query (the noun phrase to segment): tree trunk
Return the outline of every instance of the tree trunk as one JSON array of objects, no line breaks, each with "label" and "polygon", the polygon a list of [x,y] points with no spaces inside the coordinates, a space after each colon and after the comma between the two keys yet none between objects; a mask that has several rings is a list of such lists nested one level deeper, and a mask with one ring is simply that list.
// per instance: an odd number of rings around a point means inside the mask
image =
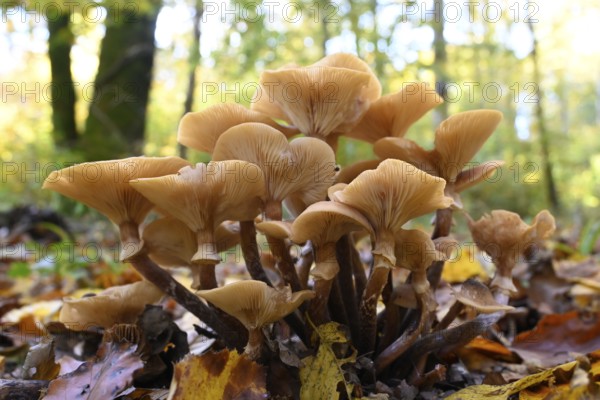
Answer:
[{"label": "tree trunk", "polygon": [[54,143],[61,147],[72,148],[77,141],[78,136],[75,119],[75,93],[73,79],[71,71],[71,63],[70,54],[73,42],[73,35],[70,25],[71,13],[67,12],[60,14],[47,17],[49,34],[48,45],[48,53],[51,69],[51,97],[53,132]]},{"label": "tree trunk", "polygon": [[101,44],[100,60],[84,136],[82,143],[87,158],[91,160],[114,158],[141,153],[143,145],[147,107],[151,82],[155,48],[154,35],[160,2],[154,1],[144,2],[144,7],[123,7],[116,12],[108,12],[106,20],[106,33]]},{"label": "tree trunk", "polygon": [[538,44],[532,22],[528,21],[527,25],[531,33],[533,41],[533,47],[530,56],[533,66],[533,70],[534,80],[537,84],[537,100],[535,106],[535,112],[539,137],[542,168],[545,177],[546,193],[551,209],[555,212],[560,211],[560,202],[553,174],[553,167],[550,158],[550,133],[547,129],[544,114],[542,101],[543,95],[540,70],[538,56]]},{"label": "tree trunk", "polygon": [[[447,100],[447,86],[448,82],[446,41],[443,35],[445,22],[444,19],[443,6],[444,8],[443,0],[434,0],[434,15],[431,23],[434,31],[434,59],[433,68],[436,80],[435,87],[438,94],[445,100]],[[436,125],[448,117],[448,105],[446,101],[434,109],[434,116]]]},{"label": "tree trunk", "polygon": [[[197,70],[200,64],[201,55],[200,52],[201,22],[204,8],[202,0],[196,0],[195,13],[193,23],[193,40],[190,50],[189,61],[188,84],[183,114],[184,115],[192,110],[194,102],[194,96],[197,77]],[[181,144],[178,144],[178,151],[181,158],[186,158],[187,154],[187,148]]]}]

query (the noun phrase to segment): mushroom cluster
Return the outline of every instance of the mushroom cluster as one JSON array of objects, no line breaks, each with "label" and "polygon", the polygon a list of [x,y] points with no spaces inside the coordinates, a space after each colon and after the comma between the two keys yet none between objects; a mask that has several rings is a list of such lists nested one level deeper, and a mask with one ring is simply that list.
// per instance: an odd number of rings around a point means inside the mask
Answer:
[{"label": "mushroom cluster", "polygon": [[[377,373],[391,366],[422,336],[435,333],[460,316],[458,312],[438,322],[435,294],[445,260],[451,257],[444,244],[459,245],[449,237],[455,209],[467,215],[458,193],[488,179],[503,163],[493,160],[468,168],[468,164],[502,120],[499,111],[474,110],[453,115],[438,126],[432,150],[425,150],[405,136],[413,123],[443,101],[427,84],[411,83],[398,92],[382,95],[382,86],[367,64],[350,54],[333,54],[311,65],[266,71],[260,76],[260,88],[249,109],[239,104],[220,104],[183,116],[178,129],[179,143],[210,155],[212,162],[193,164],[176,157],[135,157],[122,160],[84,163],[51,173],[43,186],[80,201],[106,215],[120,229],[122,249],[120,260],[131,264],[151,287],[158,288],[201,319],[225,346],[243,348],[249,357],[263,361],[278,351],[276,346],[262,344],[277,337],[302,341],[310,348],[319,345],[307,334],[332,321],[348,325],[352,345],[375,362]],[[489,287],[493,296],[475,284],[467,283],[456,296],[461,304],[479,308],[480,312],[506,312],[513,287],[511,271],[527,244],[540,245],[554,230],[554,219],[545,210],[528,226],[516,214],[494,210],[490,215],[469,223],[476,244],[490,254],[498,269]],[[370,143],[379,160],[362,160],[339,171],[335,158],[341,135]],[[224,285],[218,274],[222,252],[239,244],[249,279]],[[191,271],[195,293],[175,280],[168,269],[183,266]],[[435,215],[435,225],[431,232],[408,226],[416,217]],[[67,300],[64,315],[74,316],[78,307],[93,307],[102,297],[80,303]],[[237,319],[249,332],[235,332]],[[483,291],[482,306],[471,295]],[[259,246],[257,230],[269,246]],[[264,260],[272,260],[273,268],[267,271]],[[359,255],[358,244],[370,254]],[[267,329],[277,323],[280,329]]]}]

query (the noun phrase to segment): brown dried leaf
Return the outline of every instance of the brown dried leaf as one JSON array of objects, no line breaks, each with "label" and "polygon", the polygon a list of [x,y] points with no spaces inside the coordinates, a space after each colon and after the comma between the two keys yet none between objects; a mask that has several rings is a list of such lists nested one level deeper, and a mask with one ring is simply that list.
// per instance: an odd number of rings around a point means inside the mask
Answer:
[{"label": "brown dried leaf", "polygon": [[102,400],[115,398],[125,390],[129,388],[133,380],[133,373],[144,365],[136,352],[136,347],[126,342],[120,343],[104,342],[98,353],[98,359],[94,362],[87,362],[83,364],[73,372],[61,376],[51,382],[44,400],[61,400],[65,399],[74,400]]},{"label": "brown dried leaf", "polygon": [[266,384],[266,374],[263,367],[236,351],[223,350],[217,353],[207,353],[200,356],[192,355],[188,356],[176,365],[169,395],[169,400],[184,400],[243,399],[267,399]]}]

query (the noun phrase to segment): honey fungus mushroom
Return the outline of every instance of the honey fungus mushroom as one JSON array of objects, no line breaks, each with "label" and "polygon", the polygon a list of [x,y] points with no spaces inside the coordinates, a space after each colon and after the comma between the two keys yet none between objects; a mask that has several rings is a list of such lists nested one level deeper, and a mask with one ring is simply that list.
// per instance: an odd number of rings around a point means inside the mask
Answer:
[{"label": "honey fungus mushroom", "polygon": [[[500,161],[493,161],[462,171],[465,167],[492,134],[503,116],[500,112],[491,110],[474,110],[456,114],[443,121],[436,130],[433,150],[427,151],[412,141],[404,138],[394,137],[388,137],[378,140],[373,147],[376,155],[382,158],[394,158],[408,162],[432,175],[440,177],[446,180],[445,194],[454,198],[454,207],[463,208],[458,193],[491,176],[504,163]],[[443,236],[447,235],[446,231]]]},{"label": "honey fungus mushroom", "polygon": [[67,297],[63,299],[64,303],[59,315],[59,321],[63,323],[70,329],[80,331],[92,327],[109,328],[116,324],[127,324],[134,323],[136,319],[143,311],[146,304],[153,304],[159,301],[163,296],[163,292],[150,282],[144,280],[127,285],[111,287],[93,296],[78,298],[71,298]]},{"label": "honey fungus mushroom", "polygon": [[323,201],[311,205],[301,214],[296,218],[291,227],[291,240],[299,244],[303,244],[310,240],[315,256],[315,267],[311,273],[314,278],[315,284],[314,288],[316,296],[309,304],[309,314],[314,324],[319,325],[329,321],[329,316],[327,310],[327,304],[333,281],[340,269],[336,256],[336,243],[343,235],[352,231],[366,231],[372,234],[372,229],[368,221],[361,213],[350,207],[343,204],[329,201]]},{"label": "honey fungus mushroom", "polygon": [[43,188],[52,190],[83,203],[103,214],[119,227],[122,250],[120,254],[120,260],[125,261],[140,248],[139,226],[154,206],[153,204],[129,185],[130,179],[156,177],[173,173],[190,164],[186,161],[177,157],[132,157],[119,160],[102,161],[83,163],[53,172],[44,181]]},{"label": "honey fungus mushroom", "polygon": [[216,287],[215,265],[220,262],[215,239],[215,230],[224,220],[243,221],[251,221],[260,213],[264,199],[265,186],[261,170],[254,164],[238,160],[211,162],[207,164],[198,163],[195,167],[183,167],[178,173],[157,178],[139,179],[130,182],[133,188],[138,191],[159,207],[183,222],[196,234],[197,250],[190,260],[197,266],[194,288],[198,286],[208,289]]},{"label": "honey fungus mushroom", "polygon": [[531,226],[524,222],[518,214],[504,210],[494,210],[490,214],[486,214],[477,221],[469,220],[469,227],[474,241],[479,248],[489,254],[496,267],[496,272],[490,286],[497,301],[502,304],[507,304],[510,294],[517,291],[512,278],[512,271],[521,255],[532,246],[538,246],[546,239],[552,235],[555,229],[555,219],[546,209],[540,212],[534,217]]},{"label": "honey fungus mushroom", "polygon": [[390,269],[396,265],[395,248],[395,236],[402,231],[402,226],[411,219],[447,207],[452,203],[452,199],[444,196],[445,181],[419,170],[415,170],[411,165],[399,160],[389,159],[384,161],[374,170],[369,170],[362,173],[342,190],[331,193],[332,200],[345,204],[357,210],[365,216],[373,229],[375,242],[372,252],[374,257],[374,266],[367,282],[360,308],[362,329],[362,352],[368,352],[373,350],[375,338],[377,302],[387,281]]},{"label": "honey fungus mushroom", "polygon": [[286,68],[264,71],[260,78],[260,94],[252,104],[252,109],[264,114],[283,118],[308,136],[326,141],[335,151],[339,135],[350,130],[356,125],[371,103],[381,96],[381,86],[366,64],[352,55],[329,57],[308,67]]},{"label": "honey fungus mushroom", "polygon": [[235,282],[213,290],[201,290],[196,294],[223,311],[239,320],[249,331],[249,337],[245,352],[251,359],[258,359],[261,353],[261,349],[264,339],[262,328],[283,318],[294,311],[305,301],[315,296],[313,291],[305,290],[293,293],[289,287],[278,289],[272,288],[263,282],[252,280]]},{"label": "honey fungus mushroom", "polygon": [[[144,242],[144,247],[147,248],[149,257],[158,264],[163,267],[186,267],[193,271],[194,269],[203,268],[191,261],[197,250],[197,238],[195,233],[183,222],[175,218],[169,216],[156,220],[144,227],[142,234],[142,238]],[[239,224],[230,221],[226,221],[218,225],[215,231],[215,241],[216,251],[220,253],[227,250],[239,243],[240,239],[239,230]],[[200,274],[196,272],[191,275],[197,279]],[[192,286],[199,286],[201,282],[195,281]]]},{"label": "honey fungus mushroom", "polygon": [[177,138],[179,143],[196,150],[205,152],[212,153],[215,145],[220,135],[232,127],[243,123],[254,122],[266,124],[279,130],[288,137],[292,136],[297,133],[297,130],[284,126],[278,124],[268,116],[235,103],[226,103],[212,106],[202,111],[190,113],[187,113],[181,120],[179,125]]}]

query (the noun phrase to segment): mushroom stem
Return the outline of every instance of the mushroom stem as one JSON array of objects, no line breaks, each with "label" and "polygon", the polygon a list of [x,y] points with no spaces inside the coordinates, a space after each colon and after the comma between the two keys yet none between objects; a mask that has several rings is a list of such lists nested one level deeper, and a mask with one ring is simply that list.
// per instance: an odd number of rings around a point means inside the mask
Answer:
[{"label": "mushroom stem", "polygon": [[460,314],[464,307],[463,303],[456,301],[450,308],[446,314],[439,323],[435,326],[433,330],[434,332],[443,330],[447,328]]},{"label": "mushroom stem", "polygon": [[355,283],[353,280],[353,253],[356,254],[349,235],[345,235],[336,242],[336,257],[340,266],[340,271],[338,275],[339,285],[343,302],[349,322],[351,336],[354,342],[358,344],[359,338],[360,326],[357,301],[355,287]]},{"label": "mushroom stem", "polygon": [[206,305],[195,295],[178,282],[166,271],[150,260],[144,249],[128,259],[128,261],[145,279],[152,283],[209,326],[224,342],[227,347],[242,347],[244,342],[240,343],[241,336],[232,331],[217,315],[217,314]]},{"label": "mushroom stem", "polygon": [[252,279],[261,281],[272,287],[273,286],[269,278],[268,278],[260,261],[260,255],[256,238],[256,229],[253,221],[240,221],[240,225],[241,247],[246,267]]},{"label": "mushroom stem", "polygon": [[297,264],[298,269],[299,273],[299,278],[301,286],[305,289],[307,288],[310,271],[314,260],[314,255],[311,242],[307,240],[307,243],[303,246],[299,260]]},{"label": "mushroom stem", "polygon": [[346,310],[343,300],[341,291],[340,286],[339,279],[334,279],[333,280],[332,287],[329,298],[329,308],[332,320],[339,323],[344,325],[349,326],[348,316]]},{"label": "mushroom stem", "polygon": [[361,297],[364,292],[367,283],[367,279],[365,269],[358,253],[356,249],[350,241],[350,262],[354,279],[355,287],[355,293],[358,304],[361,298]]},{"label": "mushroom stem", "polygon": [[213,289],[219,286],[218,285],[216,277],[216,269],[214,264],[199,264],[192,269],[193,273],[193,279],[192,288],[198,290],[198,289],[207,290]]},{"label": "mushroom stem", "polygon": [[360,306],[361,336],[361,344],[360,349],[362,354],[369,353],[374,350],[376,339],[377,317],[377,306],[378,300],[387,282],[390,271],[392,267],[389,260],[384,256],[380,254],[374,254],[374,267],[367,283]]},{"label": "mushroom stem", "polygon": [[253,329],[249,329],[248,343],[246,345],[244,353],[252,360],[257,360],[260,358],[262,351],[263,336],[261,328],[255,328]]},{"label": "mushroom stem", "polygon": [[142,248],[142,243],[140,239],[139,230],[139,225],[131,221],[125,221],[119,225],[120,240],[121,244],[120,261],[127,261],[128,258],[136,254]]},{"label": "mushroom stem", "polygon": [[418,304],[421,311],[418,327],[411,331],[407,331],[379,354],[379,355],[375,360],[375,368],[377,373],[379,373],[402,355],[417,339],[426,326],[428,310],[426,304],[423,303],[419,297],[417,297]]},{"label": "mushroom stem", "polygon": [[[450,207],[443,209],[436,210],[436,214],[434,230],[432,234],[432,239],[449,236],[452,224],[452,218],[453,212]],[[444,261],[434,261],[428,270],[428,279],[434,291],[440,282],[444,264]]]},{"label": "mushroom stem", "polygon": [[299,279],[294,264],[284,240],[275,238],[267,235],[267,240],[272,253],[276,261],[279,270],[285,283],[290,285],[294,292],[301,290],[300,280]]},{"label": "mushroom stem", "polygon": [[336,254],[335,241],[329,243],[325,243],[321,246],[315,249],[315,258],[316,266],[313,273],[315,282],[314,289],[316,296],[309,303],[308,313],[313,323],[317,326],[330,321],[330,317],[328,311],[327,306],[333,282],[339,271],[339,266],[337,262]]}]

